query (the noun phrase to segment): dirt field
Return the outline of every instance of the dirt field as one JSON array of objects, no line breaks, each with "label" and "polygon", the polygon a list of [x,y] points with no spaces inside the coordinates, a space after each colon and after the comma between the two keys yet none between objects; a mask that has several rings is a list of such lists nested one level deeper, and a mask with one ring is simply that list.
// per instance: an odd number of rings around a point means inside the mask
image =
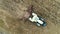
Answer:
[{"label": "dirt field", "polygon": [[[60,0],[0,0],[0,33],[3,34],[5,33],[5,34],[60,34]],[[42,26],[41,27],[37,27],[35,23],[30,22],[29,20],[20,20],[21,17],[23,17],[24,14],[25,14],[26,10],[28,10],[28,8],[30,5],[33,5],[33,9],[35,13],[37,13],[39,16],[41,16],[46,19],[45,20],[47,22],[47,26],[46,27],[42,27]],[[1,32],[2,32],[2,33]]]}]

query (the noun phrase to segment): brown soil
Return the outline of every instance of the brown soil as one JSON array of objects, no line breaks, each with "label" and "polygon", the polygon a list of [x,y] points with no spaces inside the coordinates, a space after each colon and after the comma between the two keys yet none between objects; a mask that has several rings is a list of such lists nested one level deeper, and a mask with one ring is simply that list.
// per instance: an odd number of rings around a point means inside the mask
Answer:
[{"label": "brown soil", "polygon": [[[3,28],[3,29],[7,34],[7,30],[8,32],[9,30],[9,34],[60,34],[60,1],[59,3],[60,0],[0,0],[0,27],[2,27],[0,30]],[[33,5],[33,8],[34,12],[38,14],[38,15],[43,17],[44,18],[45,18],[46,23],[47,21],[47,26],[46,27],[42,27],[41,25],[41,27],[37,27],[35,23],[30,22],[29,20],[25,20],[24,22],[24,20],[20,20],[20,17],[24,17],[23,16],[25,13],[27,9],[28,11],[28,7],[31,5]],[[6,30],[6,31],[5,31],[5,30]]]}]

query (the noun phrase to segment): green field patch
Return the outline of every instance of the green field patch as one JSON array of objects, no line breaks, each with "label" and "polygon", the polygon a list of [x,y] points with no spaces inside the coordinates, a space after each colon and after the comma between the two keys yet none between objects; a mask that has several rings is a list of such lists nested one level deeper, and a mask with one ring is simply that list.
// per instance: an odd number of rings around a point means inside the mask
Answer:
[{"label": "green field patch", "polygon": [[4,24],[4,22],[1,18],[0,20],[0,26],[2,27]]}]

